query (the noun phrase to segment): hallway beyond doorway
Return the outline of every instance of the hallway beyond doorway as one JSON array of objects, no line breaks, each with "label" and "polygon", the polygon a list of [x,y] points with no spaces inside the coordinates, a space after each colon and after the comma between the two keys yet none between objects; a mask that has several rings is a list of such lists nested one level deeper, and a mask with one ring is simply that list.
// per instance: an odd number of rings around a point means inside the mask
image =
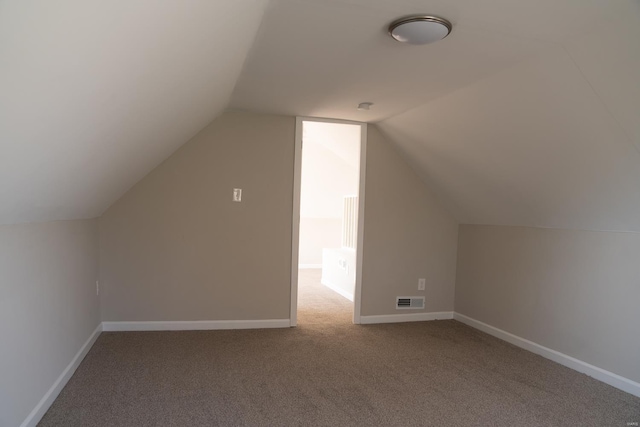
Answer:
[{"label": "hallway beyond doorway", "polygon": [[321,284],[322,269],[300,269],[298,276],[298,320],[300,326],[315,324],[348,324],[352,323],[353,305],[349,300]]}]

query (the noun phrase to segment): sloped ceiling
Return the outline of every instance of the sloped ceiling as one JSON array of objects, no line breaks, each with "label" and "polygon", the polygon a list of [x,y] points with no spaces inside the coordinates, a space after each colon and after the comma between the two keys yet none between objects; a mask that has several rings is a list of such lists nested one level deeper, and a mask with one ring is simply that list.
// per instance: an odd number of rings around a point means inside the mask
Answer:
[{"label": "sloped ceiling", "polygon": [[[240,109],[298,115],[340,118],[362,121],[376,121],[392,116],[429,101],[520,61],[540,48],[542,43],[537,40],[510,36],[497,31],[489,31],[477,25],[467,25],[459,20],[461,6],[468,7],[475,2],[362,1],[318,1],[276,0],[267,12],[252,55],[247,62],[233,95],[231,107]],[[408,46],[396,42],[387,35],[388,24],[398,17],[415,12],[425,13],[425,9],[453,20],[455,27],[454,34],[440,42],[427,46]],[[368,112],[357,111],[355,106],[364,101],[375,102],[374,108]],[[415,7],[418,3],[428,4],[423,7]]]},{"label": "sloped ceiling", "polygon": [[[273,0],[267,3],[256,0],[177,1],[135,0],[124,2],[63,0],[56,2],[0,1],[0,223],[96,217],[132,185],[226,108],[293,115],[316,116],[376,122],[460,222],[629,231],[640,231],[640,3],[636,0]],[[454,23],[453,33],[441,42],[425,46],[405,46],[390,39],[385,30],[391,20],[413,13],[441,15]],[[376,103],[370,112],[356,111],[355,106],[364,100]]]},{"label": "sloped ceiling", "polygon": [[622,231],[640,231],[640,60],[640,2],[624,4],[619,15],[611,15],[575,34],[564,36],[535,56],[514,66],[381,123],[382,130],[397,143],[425,180],[440,196],[461,223],[537,226],[559,228]]},{"label": "sloped ceiling", "polygon": [[137,181],[201,129],[226,107],[261,20],[265,5],[262,0],[170,1],[144,0],[112,1],[59,0],[54,1],[0,1],[0,224],[95,217],[99,215]]},{"label": "sloped ceiling", "polygon": [[302,137],[303,145],[310,142],[321,146],[330,152],[334,155],[348,166],[357,170],[359,169],[360,151],[361,126],[357,125],[343,124],[309,121],[304,121],[303,126],[303,133]]},{"label": "sloped ceiling", "polygon": [[[467,223],[629,231],[640,231],[640,3],[636,1],[541,0],[533,2],[502,0],[413,1],[353,0],[317,2],[282,0],[273,2],[266,15],[255,48],[242,73],[231,102],[234,108],[376,122],[460,222]],[[394,18],[413,13],[426,13],[448,17],[455,25],[450,37],[428,46],[409,46],[396,43],[386,35],[386,27]],[[354,109],[362,100],[376,103],[369,113]]]}]

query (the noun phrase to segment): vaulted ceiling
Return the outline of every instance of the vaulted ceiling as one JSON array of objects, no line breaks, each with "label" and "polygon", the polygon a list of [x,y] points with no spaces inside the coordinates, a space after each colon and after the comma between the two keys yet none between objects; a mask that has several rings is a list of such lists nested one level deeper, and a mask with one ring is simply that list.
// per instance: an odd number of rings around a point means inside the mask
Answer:
[{"label": "vaulted ceiling", "polygon": [[249,0],[160,1],[154,0],[99,1],[83,0],[38,1],[0,0],[0,223],[26,222],[96,217],[147,173],[204,127],[227,107],[233,89],[261,21],[265,2]]},{"label": "vaulted ceiling", "polygon": [[[163,2],[144,0],[122,2],[61,0],[52,4],[43,0],[34,2],[0,1],[0,223],[93,217],[99,215],[137,181],[226,108],[283,114],[339,118],[376,123],[460,222],[627,231],[640,231],[640,4],[635,0],[484,0],[271,0],[232,0]],[[394,19],[417,12],[447,17],[455,25],[450,37],[427,46],[400,45],[386,35],[386,26]],[[368,113],[354,109],[363,100],[375,103]]]}]

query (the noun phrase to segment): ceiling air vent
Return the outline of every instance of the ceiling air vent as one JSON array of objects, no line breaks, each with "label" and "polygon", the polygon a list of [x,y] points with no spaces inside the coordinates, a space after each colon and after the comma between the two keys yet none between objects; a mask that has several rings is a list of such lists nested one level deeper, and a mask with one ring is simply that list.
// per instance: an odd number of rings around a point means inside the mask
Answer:
[{"label": "ceiling air vent", "polygon": [[425,297],[396,297],[396,309],[423,309],[424,307]]}]

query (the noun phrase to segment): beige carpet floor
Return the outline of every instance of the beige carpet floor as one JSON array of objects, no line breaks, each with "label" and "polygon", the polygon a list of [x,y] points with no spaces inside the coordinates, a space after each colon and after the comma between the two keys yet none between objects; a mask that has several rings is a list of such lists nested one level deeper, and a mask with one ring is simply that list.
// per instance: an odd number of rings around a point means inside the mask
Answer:
[{"label": "beige carpet floor", "polygon": [[41,426],[519,426],[621,426],[640,421],[640,399],[454,321],[440,321],[361,326],[351,325],[351,303],[319,284],[319,270],[301,270],[299,327],[289,329],[212,331],[150,332],[104,332],[41,422]]}]

